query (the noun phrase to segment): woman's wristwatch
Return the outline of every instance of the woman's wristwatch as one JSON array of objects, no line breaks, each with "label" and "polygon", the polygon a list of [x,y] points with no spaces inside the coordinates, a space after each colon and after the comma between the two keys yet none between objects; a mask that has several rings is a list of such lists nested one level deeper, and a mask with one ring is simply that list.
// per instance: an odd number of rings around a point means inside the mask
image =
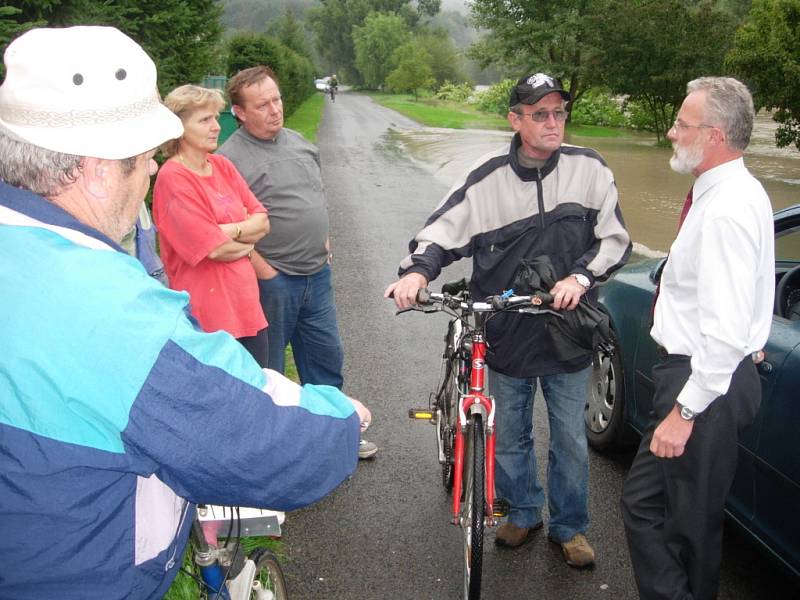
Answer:
[{"label": "woman's wristwatch", "polygon": [[235,241],[236,241],[240,238],[242,234],[242,230],[240,226],[237,224],[235,224],[236,230],[236,234],[231,238]]}]

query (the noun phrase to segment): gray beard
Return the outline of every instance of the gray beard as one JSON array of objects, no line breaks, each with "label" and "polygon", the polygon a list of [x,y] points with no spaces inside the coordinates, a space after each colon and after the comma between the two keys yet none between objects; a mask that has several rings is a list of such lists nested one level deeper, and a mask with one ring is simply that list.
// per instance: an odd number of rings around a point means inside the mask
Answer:
[{"label": "gray beard", "polygon": [[691,174],[699,165],[702,162],[703,156],[702,148],[696,143],[688,147],[677,147],[673,146],[674,153],[669,162],[670,166],[675,172],[683,174]]}]

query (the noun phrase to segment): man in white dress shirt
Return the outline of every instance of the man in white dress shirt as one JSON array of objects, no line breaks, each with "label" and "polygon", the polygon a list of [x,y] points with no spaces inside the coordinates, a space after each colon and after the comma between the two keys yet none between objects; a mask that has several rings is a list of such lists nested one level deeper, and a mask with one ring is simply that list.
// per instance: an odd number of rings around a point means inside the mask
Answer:
[{"label": "man in white dress shirt", "polygon": [[661,279],[651,334],[662,350],[663,359],[654,369],[653,421],[643,439],[622,493],[622,510],[636,581],[642,599],[700,600],[716,598],[721,554],[724,503],[736,470],[738,434],[754,420],[762,395],[759,378],[751,356],[765,346],[771,323],[774,289],[774,237],[771,203],[762,186],[745,168],[742,157],[750,138],[754,114],[751,94],[742,83],[732,78],[706,77],[689,82],[686,96],[668,136],[675,150],[669,164],[676,172],[693,174],[696,178],[683,211],[680,230],[674,242]]}]

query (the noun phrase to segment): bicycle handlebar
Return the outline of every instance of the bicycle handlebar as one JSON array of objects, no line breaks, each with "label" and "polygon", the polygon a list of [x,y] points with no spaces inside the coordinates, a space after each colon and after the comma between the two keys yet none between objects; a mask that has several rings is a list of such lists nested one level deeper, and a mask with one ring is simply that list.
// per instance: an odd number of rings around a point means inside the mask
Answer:
[{"label": "bicycle handlebar", "polygon": [[466,309],[476,313],[485,312],[496,312],[518,307],[523,308],[531,305],[537,308],[544,309],[552,303],[554,298],[551,294],[544,292],[537,292],[531,295],[509,295],[505,294],[490,296],[487,302],[467,302],[459,295],[452,295],[446,292],[442,293],[431,292],[426,288],[421,288],[417,294],[416,303],[422,306],[430,306],[438,303],[454,309]]}]

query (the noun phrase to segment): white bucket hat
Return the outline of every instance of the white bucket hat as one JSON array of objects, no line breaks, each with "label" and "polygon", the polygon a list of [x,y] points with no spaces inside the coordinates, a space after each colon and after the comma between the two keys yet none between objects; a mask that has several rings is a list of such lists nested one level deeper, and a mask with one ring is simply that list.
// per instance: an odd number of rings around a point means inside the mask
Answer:
[{"label": "white bucket hat", "polygon": [[183,134],[181,120],[160,102],[156,86],[156,67],[144,50],[129,37],[113,27],[79,26],[59,29],[42,28],[30,30],[9,44],[5,53],[6,77],[0,89],[0,130],[14,138],[50,150],[68,154],[108,159],[121,159],[139,155]]}]

